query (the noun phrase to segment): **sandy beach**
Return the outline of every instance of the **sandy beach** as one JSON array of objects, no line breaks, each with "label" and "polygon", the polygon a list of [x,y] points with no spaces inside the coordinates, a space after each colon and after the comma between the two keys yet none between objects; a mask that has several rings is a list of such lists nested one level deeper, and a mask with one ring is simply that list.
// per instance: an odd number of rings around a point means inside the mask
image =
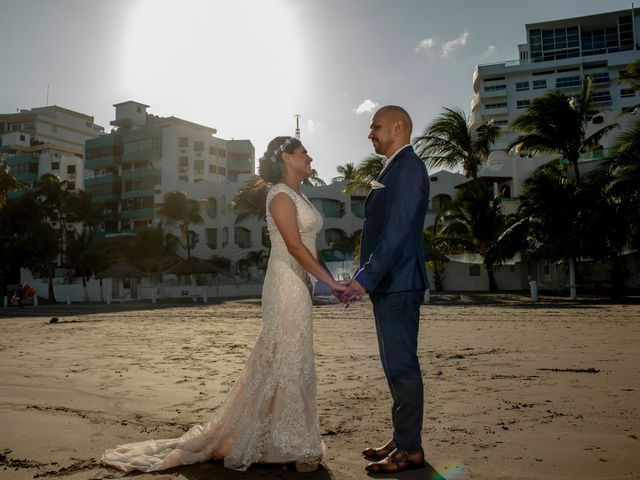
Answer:
[{"label": "sandy beach", "polygon": [[[425,381],[426,402],[423,442],[431,469],[381,477],[405,479],[436,478],[436,471],[447,479],[569,479],[640,479],[640,302],[612,303],[602,299],[584,299],[575,304],[563,299],[543,297],[533,306],[524,295],[464,295],[434,296],[432,305],[423,305],[419,352]],[[118,444],[150,438],[175,438],[194,423],[206,422],[234,383],[260,329],[260,299],[247,299],[205,304],[62,305],[3,309],[0,314],[0,479],[64,478],[77,479],[119,479],[126,475],[98,464],[102,451]],[[320,423],[328,453],[323,468],[313,474],[300,474],[277,465],[258,465],[243,473],[227,470],[218,462],[183,467],[155,474],[129,474],[135,479],[367,479],[360,451],[370,443],[383,444],[390,434],[390,398],[379,362],[370,303],[365,301],[347,310],[324,298],[314,308]]]}]

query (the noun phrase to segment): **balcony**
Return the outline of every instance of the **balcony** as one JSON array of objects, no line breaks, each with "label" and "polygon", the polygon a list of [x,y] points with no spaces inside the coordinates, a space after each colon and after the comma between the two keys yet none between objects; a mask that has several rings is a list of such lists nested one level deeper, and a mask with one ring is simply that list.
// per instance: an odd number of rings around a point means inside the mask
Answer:
[{"label": "balcony", "polygon": [[149,160],[160,159],[162,156],[162,149],[155,149],[151,148],[151,149],[142,150],[140,151],[123,153],[122,160],[125,162],[131,162],[143,160]]},{"label": "balcony", "polygon": [[85,187],[87,188],[99,185],[115,183],[120,183],[120,177],[116,175],[107,175],[103,176],[90,178],[85,178]]},{"label": "balcony", "polygon": [[122,192],[121,197],[122,199],[137,198],[142,197],[153,196],[154,194],[154,189],[152,188],[150,189],[136,189],[124,192]]},{"label": "balcony", "polygon": [[96,170],[102,168],[118,166],[121,162],[121,158],[119,156],[111,155],[104,156],[85,160],[85,168],[91,170]]},{"label": "balcony", "polygon": [[24,153],[17,155],[7,158],[7,166],[11,167],[19,165],[30,164],[38,165],[39,162],[37,157],[34,157],[32,153]]},{"label": "balcony", "polygon": [[149,177],[161,176],[162,170],[158,168],[142,168],[144,169],[127,170],[123,170],[121,176],[123,180],[129,180],[138,179],[142,178]]},{"label": "balcony", "polygon": [[125,210],[121,212],[121,219],[134,219],[149,218],[153,218],[155,212],[154,208],[143,208],[141,209],[129,210]]}]

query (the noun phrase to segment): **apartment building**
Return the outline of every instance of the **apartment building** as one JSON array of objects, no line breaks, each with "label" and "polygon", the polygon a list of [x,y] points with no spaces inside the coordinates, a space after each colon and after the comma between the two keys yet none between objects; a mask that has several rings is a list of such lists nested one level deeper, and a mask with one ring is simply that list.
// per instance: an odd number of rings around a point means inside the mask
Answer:
[{"label": "apartment building", "polygon": [[59,176],[62,181],[66,181],[69,190],[74,191],[84,189],[84,164],[83,157],[85,141],[103,134],[104,128],[95,124],[94,117],[57,106],[45,106],[12,113],[0,114],[0,154],[6,161],[12,173],[21,184],[20,191],[10,193],[9,197],[14,198],[33,188],[36,181],[44,174],[51,173]]},{"label": "apartment building", "polygon": [[[623,84],[615,83],[620,71],[640,57],[640,12],[632,9],[573,18],[534,23],[525,25],[526,43],[518,45],[519,56],[517,60],[476,66],[473,76],[474,97],[471,104],[470,125],[476,127],[491,120],[501,128],[502,134],[480,175],[499,188],[506,186],[514,198],[520,194],[522,182],[535,168],[549,161],[552,157],[524,158],[516,157],[508,151],[508,146],[519,134],[510,129],[511,122],[525,111],[531,100],[554,90],[561,90],[569,96],[579,96],[584,78],[590,75],[594,81],[591,102],[594,112],[590,118],[587,133],[601,126],[616,122],[623,128],[631,122],[632,115],[620,115],[633,111],[639,101],[638,96]],[[616,135],[615,131],[602,140],[602,149],[584,156],[581,160],[587,170],[600,159],[606,157]]]}]

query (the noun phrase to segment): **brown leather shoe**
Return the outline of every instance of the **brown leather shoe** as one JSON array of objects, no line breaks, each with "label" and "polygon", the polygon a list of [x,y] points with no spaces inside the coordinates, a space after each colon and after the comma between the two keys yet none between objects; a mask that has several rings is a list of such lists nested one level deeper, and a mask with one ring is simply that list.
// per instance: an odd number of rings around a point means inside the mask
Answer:
[{"label": "brown leather shoe", "polygon": [[415,452],[410,453],[402,449],[396,448],[384,459],[378,462],[368,464],[365,468],[369,473],[394,473],[414,469],[419,469],[425,467],[424,452],[422,448]]},{"label": "brown leather shoe", "polygon": [[395,448],[395,443],[393,439],[392,439],[382,447],[376,448],[370,447],[363,450],[362,455],[368,458],[381,459],[386,458]]}]

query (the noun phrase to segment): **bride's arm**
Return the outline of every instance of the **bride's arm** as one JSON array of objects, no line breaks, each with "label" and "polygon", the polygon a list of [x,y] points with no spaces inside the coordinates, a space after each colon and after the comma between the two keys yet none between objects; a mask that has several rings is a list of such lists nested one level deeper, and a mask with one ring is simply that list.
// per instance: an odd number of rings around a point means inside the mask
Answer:
[{"label": "bride's arm", "polygon": [[289,196],[283,193],[279,193],[274,196],[269,205],[269,210],[276,226],[282,237],[289,252],[304,269],[316,278],[327,284],[332,290],[341,291],[345,289],[344,286],[336,282],[332,276],[319,262],[302,241],[298,228],[296,209],[294,202]]}]

